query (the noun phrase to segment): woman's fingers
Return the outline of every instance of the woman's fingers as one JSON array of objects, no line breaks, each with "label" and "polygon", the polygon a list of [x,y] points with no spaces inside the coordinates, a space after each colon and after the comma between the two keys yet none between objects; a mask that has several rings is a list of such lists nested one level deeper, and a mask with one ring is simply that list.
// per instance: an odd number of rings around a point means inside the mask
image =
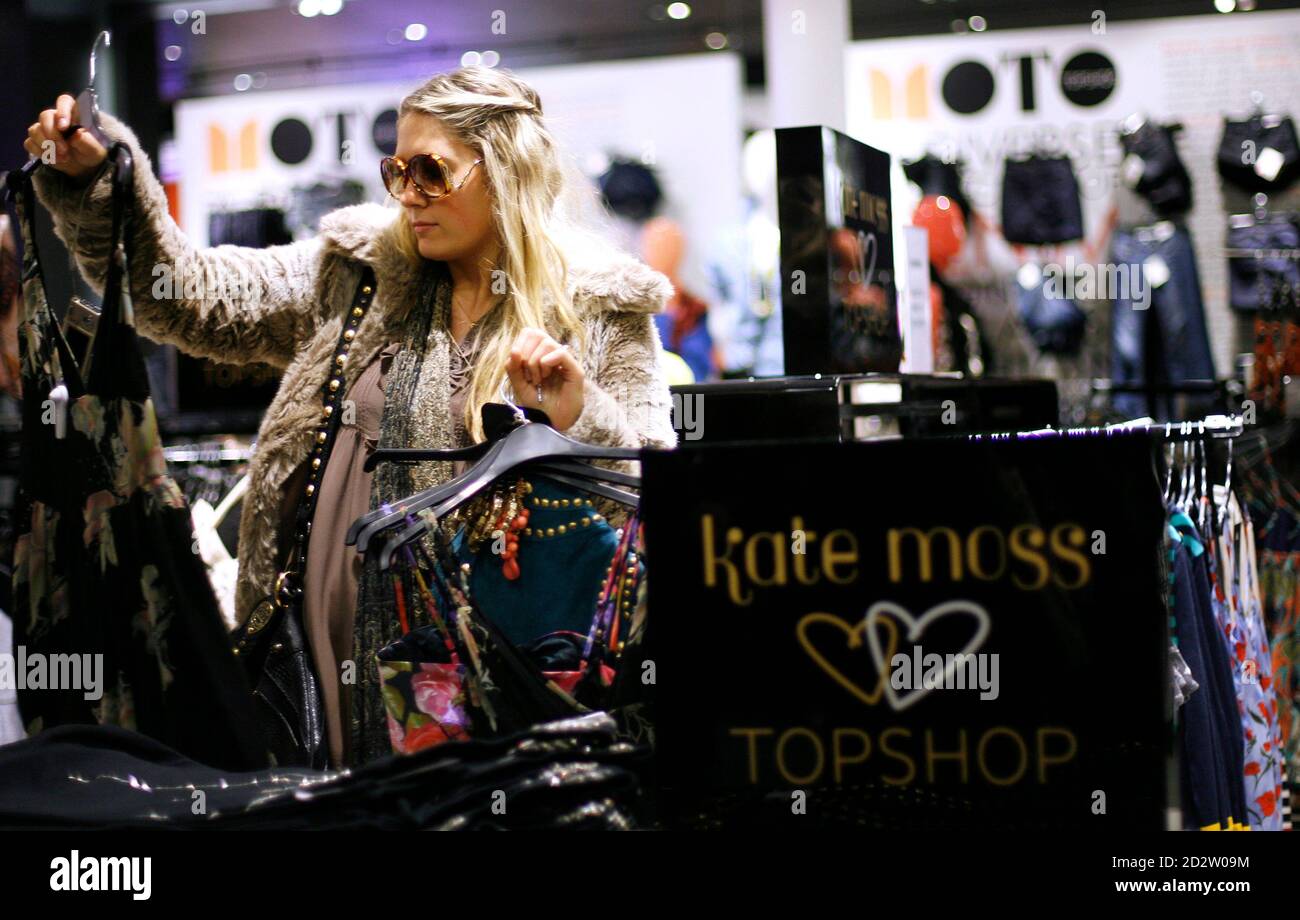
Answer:
[{"label": "woman's fingers", "polygon": [[28,137],[22,145],[28,152],[54,168],[75,178],[89,174],[107,157],[107,149],[86,130],[77,130],[66,137],[67,130],[78,123],[80,115],[75,97],[63,93],[57,99],[53,107],[40,112],[36,121],[28,128]]},{"label": "woman's fingers", "polygon": [[532,385],[533,381],[529,375],[528,359],[530,358],[538,336],[542,334],[539,329],[525,328],[517,335],[510,352],[508,367],[517,369],[522,372],[526,383]]},{"label": "woman's fingers", "polygon": [[549,351],[553,341],[548,337],[543,337],[534,342],[533,348],[527,359],[528,377],[531,384],[538,385],[544,382],[549,371],[544,372],[540,359]]},{"label": "woman's fingers", "polygon": [[57,116],[55,128],[61,132],[77,120],[77,107],[75,98],[67,94],[61,94],[56,101],[55,110]]},{"label": "woman's fingers", "polygon": [[39,142],[43,148],[46,141],[53,141],[57,152],[60,156],[67,153],[67,146],[56,126],[57,111],[53,109],[47,109],[42,111],[38,117],[38,123],[41,135]]}]

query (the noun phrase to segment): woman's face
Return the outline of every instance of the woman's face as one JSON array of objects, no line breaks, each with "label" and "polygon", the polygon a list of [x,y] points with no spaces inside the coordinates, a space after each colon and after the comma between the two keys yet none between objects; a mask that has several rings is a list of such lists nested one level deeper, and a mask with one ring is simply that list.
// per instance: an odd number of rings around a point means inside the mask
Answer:
[{"label": "woman's face", "polygon": [[416,238],[421,255],[431,260],[458,261],[488,257],[495,244],[495,235],[489,191],[482,163],[470,170],[477,156],[474,150],[459,140],[435,117],[423,114],[408,114],[399,121],[396,155],[405,161],[418,154],[437,153],[443,158],[450,171],[452,194],[433,200],[426,197],[409,182],[399,199]]}]

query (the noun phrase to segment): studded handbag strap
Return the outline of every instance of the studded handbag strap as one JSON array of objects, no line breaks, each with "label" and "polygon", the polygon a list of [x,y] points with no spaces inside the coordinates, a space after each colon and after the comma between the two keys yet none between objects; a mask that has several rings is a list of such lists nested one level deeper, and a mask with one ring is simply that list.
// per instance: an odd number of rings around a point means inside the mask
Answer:
[{"label": "studded handbag strap", "polygon": [[293,550],[286,568],[278,580],[275,592],[277,602],[283,605],[301,598],[303,591],[302,584],[312,523],[324,471],[337,434],[342,413],[341,406],[346,389],[345,374],[347,355],[358,328],[374,297],[376,282],[373,268],[366,266],[351,307],[344,321],[341,335],[331,360],[327,379],[322,385],[322,419],[314,435],[307,484],[296,514]]}]

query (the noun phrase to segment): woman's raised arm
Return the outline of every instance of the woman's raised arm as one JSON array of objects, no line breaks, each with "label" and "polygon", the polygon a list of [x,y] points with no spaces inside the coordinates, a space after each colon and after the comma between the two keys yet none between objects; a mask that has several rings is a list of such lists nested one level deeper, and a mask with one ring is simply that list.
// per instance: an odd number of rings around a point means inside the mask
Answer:
[{"label": "woman's raised arm", "polygon": [[[197,248],[170,217],[164,191],[134,133],[117,118],[100,113],[103,134],[128,146],[134,159],[134,191],[129,224],[133,242],[130,284],[137,330],[152,340],[175,345],[186,353],[232,364],[264,362],[283,369],[301,344],[313,334],[319,320],[316,291],[321,245],[318,239],[260,249],[227,245]],[[38,198],[52,214],[56,233],[74,255],[79,269],[95,292],[102,294],[108,261],[111,230],[111,166],[106,161],[86,180],[78,180],[55,168],[38,169],[33,179]]]}]

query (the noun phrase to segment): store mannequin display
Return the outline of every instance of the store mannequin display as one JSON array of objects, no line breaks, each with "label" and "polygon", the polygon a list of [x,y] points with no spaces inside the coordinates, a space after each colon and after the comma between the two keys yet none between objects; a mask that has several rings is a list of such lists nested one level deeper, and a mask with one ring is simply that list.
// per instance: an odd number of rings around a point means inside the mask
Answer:
[{"label": "store mannequin display", "polygon": [[925,195],[913,213],[912,224],[927,230],[931,271],[932,348],[936,358],[936,368],[959,371],[970,376],[979,377],[988,372],[989,365],[980,322],[970,301],[944,276],[965,249],[967,238],[967,219],[965,213],[955,201],[943,195]]},{"label": "store mannequin display", "polygon": [[[547,412],[555,428],[583,442],[625,447],[674,446],[671,399],[659,359],[661,344],[651,318],[672,295],[666,278],[557,219],[561,180],[555,145],[542,119],[542,104],[533,88],[503,70],[470,66],[436,76],[402,100],[396,158],[384,161],[384,179],[396,204],[347,206],[324,217],[319,237],[267,249],[196,249],[170,218],[164,192],[132,130],[101,112],[104,134],[126,145],[134,158],[134,321],[142,334],[192,354],[233,363],[263,361],[285,370],[279,390],[263,418],[242,511],[236,612],[241,623],[270,596],[294,545],[293,516],[300,496],[318,489],[333,498],[319,506],[303,574],[304,621],[323,692],[333,764],[354,764],[373,758],[389,746],[373,667],[380,620],[388,617],[380,578],[341,541],[347,527],[374,504],[446,481],[450,464],[382,464],[371,477],[361,466],[374,446],[453,448],[481,439],[480,406],[505,400]],[[25,148],[36,156],[51,141],[57,159],[34,177],[37,193],[91,285],[101,289],[107,263],[90,244],[108,234],[109,171],[103,169],[106,151],[82,128],[66,140],[62,131],[80,119],[72,97],[64,95],[29,128]],[[231,301],[156,296],[151,265],[202,265],[220,288],[241,292]],[[355,419],[340,426],[329,464],[314,468],[310,454],[321,424],[322,394],[333,391],[353,402]],[[353,311],[364,266],[374,270],[373,303],[335,364],[335,343]],[[340,664],[356,660],[356,687],[343,685]],[[514,283],[504,295],[495,282],[501,272]],[[559,273],[558,251],[570,265],[567,279]]]}]

